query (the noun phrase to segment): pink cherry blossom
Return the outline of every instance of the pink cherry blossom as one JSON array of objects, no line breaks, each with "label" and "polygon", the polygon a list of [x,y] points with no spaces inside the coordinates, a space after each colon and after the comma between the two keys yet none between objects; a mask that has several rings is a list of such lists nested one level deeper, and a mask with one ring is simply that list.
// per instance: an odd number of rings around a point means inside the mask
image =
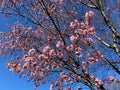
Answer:
[{"label": "pink cherry blossom", "polygon": [[[91,26],[98,23],[98,21],[94,22],[92,21],[98,17],[94,17],[94,11],[89,11],[83,16],[82,12],[78,12],[81,7],[81,1],[77,2],[74,0],[18,0],[2,0],[2,10],[4,15],[4,11],[10,15],[17,14],[21,14],[22,18],[25,18],[27,22],[26,25],[19,24],[19,22],[12,26],[11,30],[6,34],[0,33],[0,38],[2,39],[0,43],[0,48],[2,52],[6,55],[13,54],[15,57],[11,61],[11,63],[8,63],[7,66],[12,72],[18,73],[22,76],[28,77],[35,85],[37,88],[40,84],[44,84],[49,82],[53,84],[50,85],[50,90],[73,90],[74,87],[69,86],[75,83],[80,83],[84,84],[83,86],[90,86],[96,89],[102,85],[100,80],[98,79],[96,74],[99,73],[99,70],[103,70],[102,66],[97,72],[97,65],[110,66],[105,61],[104,63],[101,57],[103,57],[101,53],[103,50],[98,51],[99,47],[99,44],[95,44],[93,40],[97,41],[98,40],[94,39],[97,32],[98,35],[99,30],[95,30],[97,26]],[[112,82],[116,83],[118,80],[110,76],[109,80],[105,78],[105,89],[108,81],[110,83]],[[82,2],[87,5],[93,5],[87,0]],[[81,90],[82,86],[81,84],[77,84],[81,86],[76,89]],[[105,23],[99,28],[105,28]],[[106,40],[106,38],[102,37],[107,43],[110,40]],[[92,1],[98,9],[96,2]],[[110,36],[113,34],[110,32]],[[109,25],[110,28],[112,25]],[[103,23],[102,21],[101,19],[101,23]],[[106,63],[105,65],[104,65],[102,64]],[[100,77],[102,79],[101,74]],[[113,23],[106,23],[111,24]],[[106,18],[101,18],[104,19]],[[119,32],[118,35],[119,37]],[[19,53],[20,50],[20,55]]]},{"label": "pink cherry blossom", "polygon": [[9,67],[10,71],[12,71],[14,73],[19,73],[21,70],[21,64],[19,63],[20,64],[16,63],[8,63],[7,66],[8,69]]},{"label": "pink cherry blossom", "polygon": [[32,27],[28,27],[27,30],[30,31],[32,30]]},{"label": "pink cherry blossom", "polygon": [[28,56],[26,53],[23,57],[24,61]]},{"label": "pink cherry blossom", "polygon": [[54,90],[54,85],[50,85],[50,90]]},{"label": "pink cherry blossom", "polygon": [[90,78],[92,81],[96,79],[95,78],[94,76],[90,76]]},{"label": "pink cherry blossom", "polygon": [[71,36],[70,37],[71,42],[75,42],[77,39],[77,37],[73,35]]},{"label": "pink cherry blossom", "polygon": [[81,90],[83,89],[79,86],[78,85],[77,90]]},{"label": "pink cherry blossom", "polygon": [[51,49],[49,53],[50,57],[54,57],[56,54],[55,50],[53,49]]},{"label": "pink cherry blossom", "polygon": [[83,31],[83,29],[77,29],[76,31],[75,29],[75,34],[80,35],[82,35]]},{"label": "pink cherry blossom", "polygon": [[31,57],[27,57],[23,60],[26,62],[29,62],[33,59]]},{"label": "pink cherry blossom", "polygon": [[109,76],[109,80],[115,83],[118,81],[117,79],[111,76]]},{"label": "pink cherry blossom", "polygon": [[49,46],[47,46],[43,48],[43,53],[46,53],[51,50],[51,47]]},{"label": "pink cherry blossom", "polygon": [[29,50],[28,55],[31,55],[29,56],[34,55],[35,55],[35,49],[33,48]]},{"label": "pink cherry blossom", "polygon": [[63,42],[62,41],[58,41],[56,45],[57,48],[61,48],[63,46]]},{"label": "pink cherry blossom", "polygon": [[76,47],[75,50],[79,52],[83,51],[82,50],[82,48],[80,47]]},{"label": "pink cherry blossom", "polygon": [[47,60],[49,58],[43,54],[39,54],[38,57],[39,60],[43,60],[43,59]]},{"label": "pink cherry blossom", "polygon": [[3,32],[0,32],[0,37],[4,36],[3,35]]},{"label": "pink cherry blossom", "polygon": [[56,80],[55,86],[59,87],[61,83],[59,79],[57,82]]},{"label": "pink cherry blossom", "polygon": [[78,24],[79,24],[77,20],[74,20],[74,21],[70,23],[70,27],[74,28],[78,26]]},{"label": "pink cherry blossom", "polygon": [[85,27],[85,23],[81,22],[79,26],[80,29],[84,29]]},{"label": "pink cherry blossom", "polygon": [[82,53],[77,51],[75,53],[77,57],[82,57]]},{"label": "pink cherry blossom", "polygon": [[93,17],[94,13],[93,11],[88,11],[85,15],[86,18],[91,17]]},{"label": "pink cherry blossom", "polygon": [[62,51],[57,51],[57,56],[61,58],[62,56],[63,58],[63,54],[64,55]]},{"label": "pink cherry blossom", "polygon": [[74,47],[71,43],[71,45],[66,47],[67,50],[69,51],[73,51],[74,49]]},{"label": "pink cherry blossom", "polygon": [[64,0],[58,0],[59,3],[62,4]]},{"label": "pink cherry blossom", "polygon": [[79,81],[81,77],[77,75],[75,78],[75,80],[79,82]]},{"label": "pink cherry blossom", "polygon": [[84,38],[82,41],[86,44],[90,44],[93,40],[90,38]]},{"label": "pink cherry blossom", "polygon": [[82,61],[82,64],[85,65],[87,63],[84,61]]},{"label": "pink cherry blossom", "polygon": [[94,17],[94,12],[92,11],[88,11],[85,15],[85,23],[88,25],[90,25],[92,21],[93,15]]}]

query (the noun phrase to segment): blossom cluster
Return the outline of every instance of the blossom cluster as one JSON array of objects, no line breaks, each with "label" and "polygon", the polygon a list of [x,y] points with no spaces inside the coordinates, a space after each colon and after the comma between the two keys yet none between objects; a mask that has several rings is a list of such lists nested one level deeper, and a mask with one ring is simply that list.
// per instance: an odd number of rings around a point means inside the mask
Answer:
[{"label": "blossom cluster", "polygon": [[[102,56],[102,55],[99,51],[86,53],[91,49],[90,44],[92,45],[92,41],[93,43],[95,41],[90,37],[94,37],[96,34],[95,28],[91,25],[94,14],[91,10],[85,14],[85,22],[80,22],[76,19],[71,22],[68,23],[70,23],[69,28],[65,29],[69,31],[60,31],[59,35],[58,33],[59,32],[54,30],[54,27],[48,29],[37,27],[38,28],[26,27],[22,26],[24,25],[18,24],[12,27],[12,31],[11,31],[5,36],[3,38],[5,41],[5,43],[2,43],[4,47],[3,51],[6,53],[11,53],[14,51],[18,52],[18,56],[20,56],[20,62],[14,62],[14,61],[7,64],[7,66],[12,72],[21,74],[24,76],[28,76],[30,80],[34,82],[37,85],[47,82],[46,76],[47,77],[51,77],[55,71],[59,74],[59,79],[57,76],[57,79],[55,83],[50,86],[50,90],[54,90],[54,88],[58,88],[58,90],[73,90],[72,87],[62,88],[62,84],[67,83],[65,84],[70,84],[73,82],[80,82],[84,76],[84,78],[86,78],[90,79],[92,83],[99,88],[101,84],[101,80],[93,76],[89,76],[89,74],[87,71],[88,67],[90,64],[94,64],[100,60]],[[117,82],[117,80],[111,77],[110,77],[109,81],[113,82]],[[55,2],[60,2],[62,4],[63,0],[55,0]],[[56,31],[53,33],[54,32],[50,33],[51,30]],[[76,89],[81,90],[80,86]],[[0,36],[3,36],[2,32],[1,34],[0,32]],[[87,46],[88,50],[87,52],[85,46],[86,48]],[[74,73],[74,75],[70,73],[70,72]],[[60,71],[61,69],[62,73]]]}]

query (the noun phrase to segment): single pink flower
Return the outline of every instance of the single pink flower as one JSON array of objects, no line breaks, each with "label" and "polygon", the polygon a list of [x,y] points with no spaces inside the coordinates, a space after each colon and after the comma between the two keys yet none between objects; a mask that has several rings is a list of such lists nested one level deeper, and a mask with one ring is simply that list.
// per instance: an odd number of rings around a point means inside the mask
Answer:
[{"label": "single pink flower", "polygon": [[4,36],[3,35],[3,32],[0,32],[0,37]]},{"label": "single pink flower", "polygon": [[92,81],[96,79],[95,78],[94,76],[90,76],[90,78]]},{"label": "single pink flower", "polygon": [[85,23],[81,22],[83,23],[80,23],[79,27],[80,29],[84,29],[85,27]]},{"label": "single pink flower", "polygon": [[24,61],[28,56],[26,53],[23,57]]},{"label": "single pink flower", "polygon": [[63,58],[63,54],[64,55],[62,51],[58,51],[57,54],[57,56],[61,58],[62,56]]},{"label": "single pink flower", "polygon": [[53,57],[57,54],[56,53],[54,49],[51,49],[49,53],[50,56]]},{"label": "single pink flower", "polygon": [[109,79],[111,82],[116,83],[118,80],[112,76],[110,76]]},{"label": "single pink flower", "polygon": [[73,51],[74,49],[74,47],[71,43],[71,45],[66,47],[67,50],[69,51]]},{"label": "single pink flower", "polygon": [[83,89],[79,86],[78,85],[77,90],[81,90]]},{"label": "single pink flower", "polygon": [[49,46],[47,46],[43,48],[43,53],[46,53],[51,50],[51,47]]},{"label": "single pink flower", "polygon": [[86,44],[90,44],[92,41],[92,39],[90,38],[86,38]]},{"label": "single pink flower", "polygon": [[90,25],[92,21],[93,15],[94,17],[94,12],[92,11],[88,11],[85,15],[85,23],[88,25]]},{"label": "single pink flower", "polygon": [[50,85],[50,90],[54,90],[54,85],[52,85],[54,84]]},{"label": "single pink flower", "polygon": [[29,56],[34,55],[35,55],[35,49],[31,49],[28,51],[28,55],[31,55]]},{"label": "single pink flower", "polygon": [[82,29],[77,29],[76,31],[75,29],[75,34],[80,35],[82,35],[83,31]]},{"label": "single pink flower", "polygon": [[86,11],[85,18],[92,18],[94,16],[94,12],[92,11],[88,11],[87,13]]},{"label": "single pink flower", "polygon": [[74,20],[74,21],[70,23],[70,27],[74,28],[78,26],[79,22],[78,24],[78,20]]},{"label": "single pink flower", "polygon": [[75,50],[79,52],[83,51],[82,50],[82,48],[80,47],[76,47]]},{"label": "single pink flower", "polygon": [[63,46],[63,42],[62,41],[58,41],[56,45],[57,48],[61,48]]},{"label": "single pink flower", "polygon": [[75,42],[77,39],[77,37],[73,35],[71,36],[70,37],[71,42]]},{"label": "single pink flower", "polygon": [[89,13],[89,17],[93,17],[94,16],[94,12],[92,11],[87,12]]},{"label": "single pink flower", "polygon": [[82,53],[77,51],[75,53],[77,57],[82,57]]},{"label": "single pink flower", "polygon": [[79,82],[81,77],[77,75],[76,77],[75,75],[75,80]]}]

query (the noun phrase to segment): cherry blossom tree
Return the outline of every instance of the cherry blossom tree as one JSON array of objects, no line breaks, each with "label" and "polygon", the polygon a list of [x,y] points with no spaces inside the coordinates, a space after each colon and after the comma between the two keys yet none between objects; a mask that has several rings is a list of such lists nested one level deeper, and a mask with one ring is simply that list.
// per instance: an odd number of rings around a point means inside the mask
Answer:
[{"label": "cherry blossom tree", "polygon": [[119,27],[120,21],[119,17],[120,15],[120,0],[1,0],[0,5],[1,9],[1,14],[5,16],[5,18],[11,17],[12,18],[17,18],[15,24],[11,26],[9,32],[5,33],[0,32],[1,39],[0,44],[0,56],[6,56],[10,55],[11,57],[7,64],[7,68],[14,73],[18,73],[22,77],[26,77],[35,84],[35,90],[40,84],[50,83],[50,90],[72,90],[76,88],[79,90],[110,90],[111,84],[116,83],[120,83],[119,78],[114,76],[120,76],[120,60],[119,62],[120,56],[120,35],[119,31],[120,25]]}]

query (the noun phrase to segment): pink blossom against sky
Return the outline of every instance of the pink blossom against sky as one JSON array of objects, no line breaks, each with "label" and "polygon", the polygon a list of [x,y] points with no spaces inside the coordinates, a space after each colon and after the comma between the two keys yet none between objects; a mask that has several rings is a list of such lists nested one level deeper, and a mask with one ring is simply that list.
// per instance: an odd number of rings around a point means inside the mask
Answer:
[{"label": "pink blossom against sky", "polygon": [[[24,78],[20,78],[18,74],[13,74],[13,73],[9,71],[10,70],[6,68],[6,65],[8,61],[7,59],[0,57],[0,90],[34,90],[33,87],[34,89],[34,84],[31,82],[26,80],[28,79]],[[6,22],[10,24],[13,24],[14,18],[6,20],[4,20],[3,21],[2,16],[0,16],[0,32],[7,32],[8,30],[5,26],[5,24]],[[49,90],[49,85],[41,85],[39,88],[39,90]]]}]

